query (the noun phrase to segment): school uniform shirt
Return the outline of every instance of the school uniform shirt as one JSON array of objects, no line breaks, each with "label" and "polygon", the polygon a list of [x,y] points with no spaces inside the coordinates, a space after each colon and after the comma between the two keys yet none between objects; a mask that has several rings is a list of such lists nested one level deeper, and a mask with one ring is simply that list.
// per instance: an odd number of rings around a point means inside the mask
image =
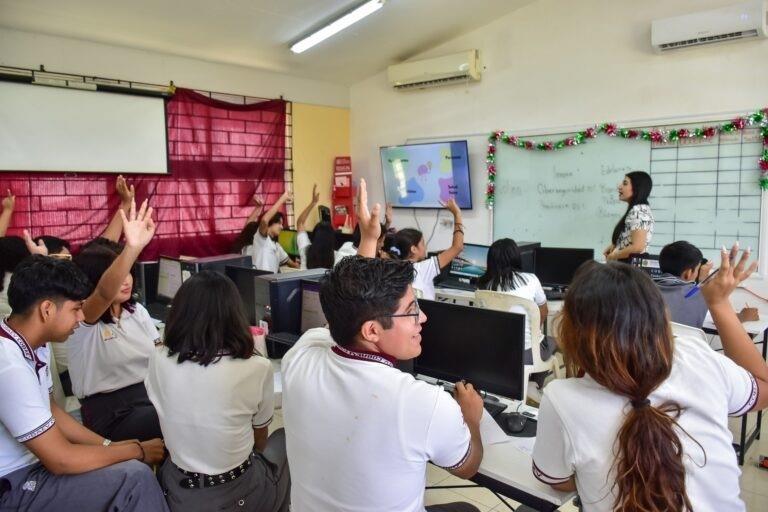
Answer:
[{"label": "school uniform shirt", "polygon": [[159,334],[149,314],[141,304],[136,303],[133,314],[123,308],[120,319],[113,323],[107,324],[100,321],[94,324],[82,322],[66,342],[70,375],[74,394],[79,398],[118,390],[143,381],[146,377],[150,357],[159,338]]},{"label": "school uniform shirt", "polygon": [[268,236],[262,236],[258,230],[254,236],[252,248],[252,263],[256,269],[277,273],[281,264],[289,259],[288,255],[279,243],[273,240]]},{"label": "school uniform shirt", "polygon": [[[674,356],[671,374],[649,397],[652,405],[657,406],[668,400],[676,401],[683,409],[677,422],[681,428],[676,429],[684,450],[683,461],[686,472],[686,491],[696,512],[737,512],[746,510],[740,497],[739,470],[732,445],[733,438],[728,426],[728,416],[738,416],[750,411],[757,401],[758,388],[752,375],[696,338],[690,337],[675,337]],[[537,436],[533,454],[533,474],[543,482],[549,484],[565,482],[575,473],[577,489],[585,511],[610,512],[615,498],[612,488],[614,479],[610,472],[614,459],[614,444],[619,430],[630,407],[627,398],[609,391],[588,376],[581,378],[555,380],[545,388],[539,412]]]},{"label": "school uniform shirt", "polygon": [[[547,302],[546,295],[537,276],[531,273],[520,272],[519,275],[524,282],[514,289],[497,289],[496,291],[532,301],[538,306],[544,306]],[[531,326],[529,318],[523,306],[515,305],[510,308],[510,312],[524,314],[525,316],[525,349],[528,350],[532,348]]]},{"label": "school uniform shirt", "polygon": [[291,511],[297,512],[423,512],[427,461],[449,469],[460,467],[470,455],[470,434],[456,401],[439,387],[415,380],[412,376],[393,367],[393,359],[380,354],[348,350],[335,344],[327,328],[318,328],[307,331],[282,359],[283,394],[282,399],[288,458],[291,474]]},{"label": "school uniform shirt", "polygon": [[4,320],[0,322],[0,392],[2,396],[0,402],[0,477],[37,462],[37,458],[24,444],[49,430],[55,423],[50,407],[50,393],[52,389],[52,382],[48,362],[49,352],[43,347],[33,350],[21,335],[6,324]]},{"label": "school uniform shirt", "polygon": [[173,463],[184,470],[211,475],[225,473],[242,464],[253,450],[254,444],[253,429],[267,427],[272,420],[274,409],[274,380],[272,367],[269,359],[256,355],[246,359],[236,359],[226,356],[206,367],[189,360],[179,364],[176,355],[168,357],[168,347],[158,346],[152,354],[145,383],[148,395],[158,414],[165,444],[170,453]]},{"label": "school uniform shirt", "polygon": [[415,263],[414,262],[415,275],[412,287],[421,292],[420,298],[431,300],[435,300],[435,295],[434,278],[440,274],[440,270],[439,261],[437,255]]},{"label": "school uniform shirt", "polygon": [[353,256],[357,255],[358,248],[354,246],[352,241],[346,241],[336,252],[337,259],[336,262],[337,263],[345,257],[349,256]]},{"label": "school uniform shirt", "polygon": [[624,227],[620,234],[615,247],[616,250],[621,250],[627,247],[631,244],[631,232],[640,229],[647,231],[646,245],[642,252],[645,252],[650,244],[653,235],[654,227],[654,219],[649,205],[645,204],[639,204],[631,207],[625,219]]},{"label": "school uniform shirt", "polygon": [[[298,249],[300,256],[300,270],[307,270],[307,265],[306,252],[311,244],[309,237],[307,232],[302,231],[297,234],[297,243]],[[343,256],[340,255],[339,251],[334,251],[334,265],[338,263]]]},{"label": "school uniform shirt", "polygon": [[8,297],[7,295],[12,273],[6,272],[3,279],[3,288],[0,292],[0,318],[3,318],[11,314],[12,311],[8,302]]},{"label": "school uniform shirt", "polygon": [[668,273],[665,273],[659,276],[652,278],[661,291],[665,303],[670,313],[671,321],[682,324],[701,329],[708,311],[708,307],[704,299],[703,294],[697,293],[690,297],[686,298],[687,293],[695,286],[695,283],[682,280],[678,277]]}]

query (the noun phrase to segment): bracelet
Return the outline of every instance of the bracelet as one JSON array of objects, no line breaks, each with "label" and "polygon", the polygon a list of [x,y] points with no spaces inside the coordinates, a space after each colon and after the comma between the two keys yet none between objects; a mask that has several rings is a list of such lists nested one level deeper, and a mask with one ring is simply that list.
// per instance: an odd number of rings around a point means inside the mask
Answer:
[{"label": "bracelet", "polygon": [[102,446],[106,447],[110,445],[113,442],[109,439],[105,438],[104,439],[102,443]]},{"label": "bracelet", "polygon": [[453,232],[453,234],[460,233],[463,235],[464,235],[464,231],[461,229],[455,229]]},{"label": "bracelet", "polygon": [[140,442],[138,441],[134,441],[134,442],[140,449],[141,453],[141,457],[136,460],[139,460],[141,462],[145,462],[146,456],[145,452]]}]

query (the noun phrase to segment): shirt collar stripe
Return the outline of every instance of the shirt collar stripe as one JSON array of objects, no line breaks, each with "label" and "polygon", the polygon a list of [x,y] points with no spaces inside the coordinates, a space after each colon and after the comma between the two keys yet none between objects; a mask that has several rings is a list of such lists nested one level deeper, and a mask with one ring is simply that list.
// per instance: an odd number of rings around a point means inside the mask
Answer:
[{"label": "shirt collar stripe", "polygon": [[37,358],[34,352],[22,335],[18,333],[7,324],[5,319],[0,322],[0,329],[8,336],[3,336],[14,342],[21,351],[26,360],[37,362]]},{"label": "shirt collar stripe", "polygon": [[338,345],[334,345],[331,350],[336,354],[344,358],[358,360],[381,363],[393,368],[396,359],[386,354],[363,351],[352,350]]}]

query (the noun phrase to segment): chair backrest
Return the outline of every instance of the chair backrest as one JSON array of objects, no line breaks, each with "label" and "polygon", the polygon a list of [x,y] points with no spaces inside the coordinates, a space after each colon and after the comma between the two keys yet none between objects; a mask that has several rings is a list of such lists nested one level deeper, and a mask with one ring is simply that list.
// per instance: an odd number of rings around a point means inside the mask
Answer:
[{"label": "chair backrest", "polygon": [[705,344],[710,345],[706,335],[703,330],[687,325],[674,322],[670,322],[671,329],[674,336],[686,336],[693,337],[700,340]]},{"label": "chair backrest", "polygon": [[510,311],[517,306],[523,308],[528,319],[531,331],[531,348],[534,371],[545,371],[550,369],[551,363],[542,361],[540,347],[541,341],[543,337],[541,331],[541,321],[539,308],[533,301],[505,293],[487,290],[477,290],[475,293],[476,301],[476,305],[480,307],[502,311]]}]

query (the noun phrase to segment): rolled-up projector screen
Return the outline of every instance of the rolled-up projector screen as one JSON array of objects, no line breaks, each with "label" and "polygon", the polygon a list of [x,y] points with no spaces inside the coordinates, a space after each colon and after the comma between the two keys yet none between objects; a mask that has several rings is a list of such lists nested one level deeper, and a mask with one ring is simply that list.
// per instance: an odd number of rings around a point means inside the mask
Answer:
[{"label": "rolled-up projector screen", "polygon": [[163,98],[148,97],[5,82],[0,82],[0,171],[108,172],[113,173],[167,173],[166,119]]}]

